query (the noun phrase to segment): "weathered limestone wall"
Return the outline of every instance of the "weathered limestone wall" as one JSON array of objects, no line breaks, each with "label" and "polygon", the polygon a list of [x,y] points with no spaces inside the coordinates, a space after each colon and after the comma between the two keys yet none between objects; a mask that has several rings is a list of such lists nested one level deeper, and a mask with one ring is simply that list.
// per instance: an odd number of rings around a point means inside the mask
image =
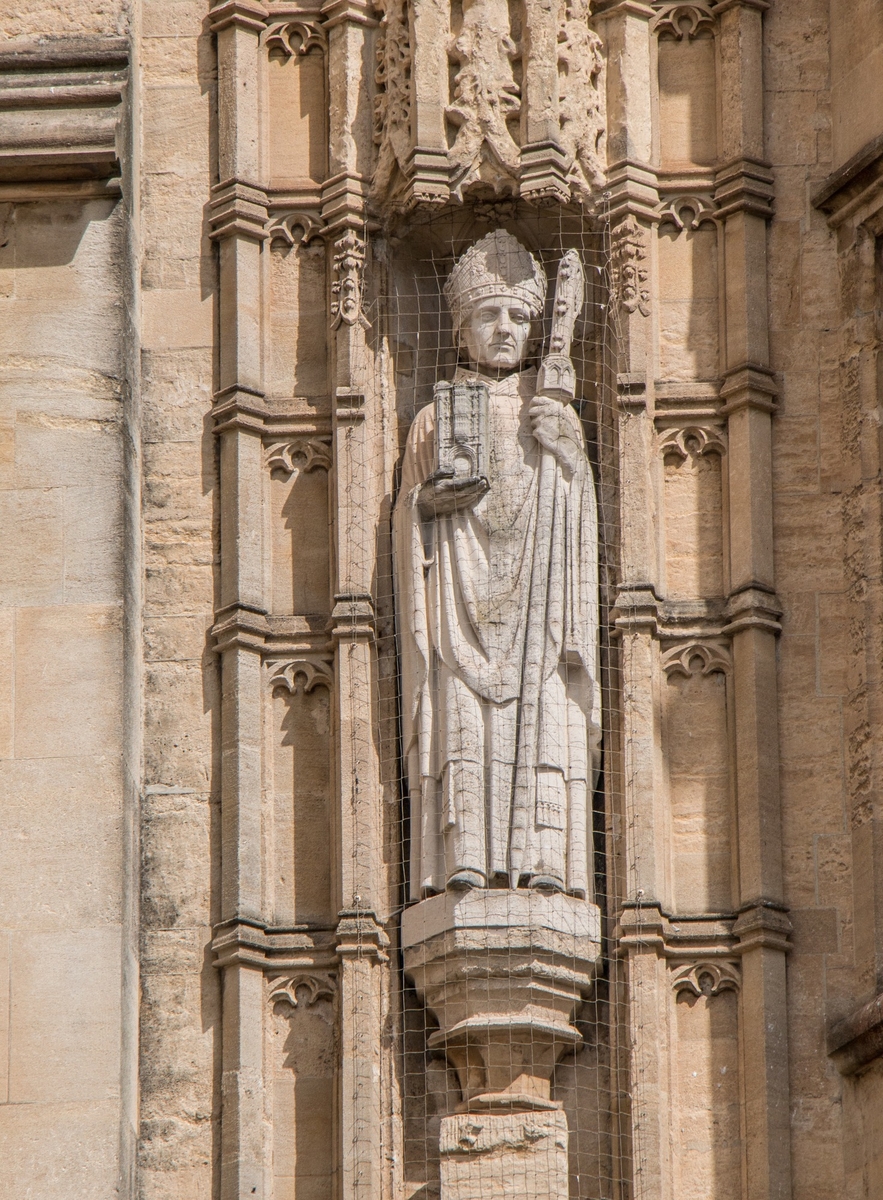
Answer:
[{"label": "weathered limestone wall", "polygon": [[825,55],[825,42],[830,47],[831,155],[832,170],[840,167],[881,134],[880,114],[883,96],[883,14],[874,0],[830,0],[830,6],[824,5],[802,17],[802,28],[819,30],[811,39],[803,38],[801,44],[804,52],[810,43]]},{"label": "weathered limestone wall", "polygon": [[218,667],[208,634],[216,601],[217,445],[207,418],[216,370],[217,264],[207,233],[205,207],[217,168],[215,156],[216,66],[213,42],[201,0],[143,0],[137,7],[136,43],[140,67],[138,93],[141,286],[140,386],[143,469],[143,783],[141,817],[141,1093],[140,1194],[147,1200],[187,1200],[212,1196],[218,1153],[220,983],[207,951],[212,923],[218,919]]},{"label": "weathered limestone wall", "polygon": [[841,1194],[844,1188],[844,1134],[839,1105],[841,1079],[826,1054],[826,1027],[851,990],[853,908],[848,826],[848,686],[846,674],[850,650],[849,591],[856,586],[855,565],[848,562],[846,462],[857,449],[849,432],[837,335],[840,301],[833,241],[823,215],[812,207],[810,195],[832,166],[827,19],[827,3],[785,3],[768,12],[765,69],[768,111],[767,150],[776,177],[776,211],[769,237],[771,360],[781,384],[780,408],[774,421],[773,492],[777,583],[784,613],[779,655],[782,805],[785,888],[794,934],[788,962],[789,1008],[789,1058],[792,1086],[792,1165],[795,1196]]},{"label": "weathered limestone wall", "polygon": [[[124,432],[127,404],[122,336],[127,277],[128,208],[114,198],[57,199],[35,187],[30,203],[15,202],[16,115],[7,109],[3,114],[4,161],[0,189],[0,595],[0,1097],[0,1156],[4,1192],[38,1197],[112,1196],[128,1169],[132,1044],[124,1044],[122,970],[129,943],[125,908],[125,812],[132,793],[124,712]],[[35,29],[52,29],[61,35],[118,34],[123,20],[117,3],[66,7],[32,3],[5,7],[0,15],[0,53],[31,39]]]}]

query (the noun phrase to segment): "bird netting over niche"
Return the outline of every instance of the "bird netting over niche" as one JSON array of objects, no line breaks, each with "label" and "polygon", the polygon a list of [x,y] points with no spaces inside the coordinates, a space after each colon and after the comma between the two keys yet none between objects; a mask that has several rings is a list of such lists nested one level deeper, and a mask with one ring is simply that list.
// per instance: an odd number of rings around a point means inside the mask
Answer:
[{"label": "bird netting over niche", "polygon": [[389,1153],[398,1194],[471,1200],[539,1195],[597,1200],[625,1195],[626,1117],[620,1083],[622,981],[609,949],[613,900],[619,893],[615,824],[623,805],[614,737],[618,728],[617,654],[608,627],[618,543],[616,412],[617,312],[611,296],[609,227],[604,219],[507,201],[445,211],[373,237],[366,305],[383,418],[348,481],[354,503],[382,466],[387,496],[377,544],[364,547],[376,560],[378,739],[384,790],[395,978],[383,1027],[389,1050]]}]

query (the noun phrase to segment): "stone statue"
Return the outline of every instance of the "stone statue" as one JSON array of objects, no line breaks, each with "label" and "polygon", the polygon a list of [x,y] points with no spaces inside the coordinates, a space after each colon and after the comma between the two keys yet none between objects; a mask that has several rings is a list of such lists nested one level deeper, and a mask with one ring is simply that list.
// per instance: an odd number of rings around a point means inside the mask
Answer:
[{"label": "stone statue", "polygon": [[409,433],[394,518],[398,627],[402,674],[404,750],[411,807],[411,892],[416,900],[446,889],[525,887],[591,898],[591,798],[598,759],[600,698],[597,674],[597,524],[594,488],[580,421],[571,405],[574,372],[567,356],[582,291],[582,269],[575,252],[569,251],[570,296],[561,266],[550,355],[538,369],[527,363],[548,287],[543,267],[512,235],[498,229],[471,247],[457,262],[444,288],[465,365],[458,368],[452,382],[436,384],[435,401],[418,412]]}]

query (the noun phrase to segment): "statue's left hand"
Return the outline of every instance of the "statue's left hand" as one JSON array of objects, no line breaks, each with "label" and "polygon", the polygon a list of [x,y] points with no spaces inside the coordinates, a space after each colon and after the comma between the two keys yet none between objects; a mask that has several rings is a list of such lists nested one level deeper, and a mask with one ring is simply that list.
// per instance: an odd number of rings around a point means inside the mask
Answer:
[{"label": "statue's left hand", "polygon": [[533,433],[539,443],[554,454],[571,475],[578,474],[583,468],[586,461],[582,428],[578,416],[572,407],[548,396],[537,394],[529,408]]}]

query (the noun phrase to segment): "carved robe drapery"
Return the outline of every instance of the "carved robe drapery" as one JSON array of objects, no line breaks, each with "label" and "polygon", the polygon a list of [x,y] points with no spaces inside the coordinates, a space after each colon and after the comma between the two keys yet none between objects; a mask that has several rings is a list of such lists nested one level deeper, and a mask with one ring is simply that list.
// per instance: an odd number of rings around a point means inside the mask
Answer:
[{"label": "carved robe drapery", "polygon": [[[536,393],[537,373],[532,369],[488,380],[461,369],[457,379],[482,378],[489,390],[488,463],[489,492],[472,506],[441,517],[421,518],[418,492],[435,468],[435,409],[431,404],[419,412],[409,433],[394,520],[399,644],[402,674],[404,750],[411,808],[411,892],[414,899],[443,888],[453,874],[464,869],[481,873],[491,886],[512,886],[550,876],[573,893],[590,895],[591,798],[599,738],[600,699],[597,678],[597,518],[591,470],[586,458],[572,474],[547,452],[555,475],[552,508],[538,521],[541,449],[533,434],[528,409]],[[536,737],[524,738],[522,699],[532,677],[540,693]],[[546,578],[535,579],[534,556],[542,538],[550,542]],[[527,661],[526,645],[544,645],[537,661]],[[532,622],[539,622],[545,636],[528,640]]]}]

